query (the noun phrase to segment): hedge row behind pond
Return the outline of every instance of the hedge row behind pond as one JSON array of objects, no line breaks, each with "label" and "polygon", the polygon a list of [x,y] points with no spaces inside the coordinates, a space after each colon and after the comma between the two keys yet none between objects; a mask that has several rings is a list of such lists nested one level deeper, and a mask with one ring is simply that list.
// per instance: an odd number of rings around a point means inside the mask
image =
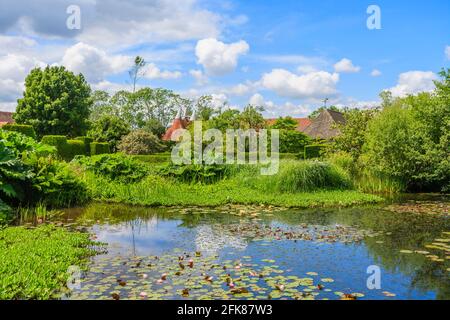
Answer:
[{"label": "hedge row behind pond", "polygon": [[58,155],[63,159],[67,161],[71,161],[75,156],[80,155],[95,155],[99,154],[110,153],[108,143],[101,143],[91,142],[92,140],[86,137],[79,137],[72,140],[68,140],[66,136],[58,135],[47,135],[42,138],[41,142],[56,147]]},{"label": "hedge row behind pond", "polygon": [[8,131],[12,131],[21,133],[25,135],[34,139],[36,139],[36,134],[34,129],[31,125],[11,124],[6,124],[1,128]]}]

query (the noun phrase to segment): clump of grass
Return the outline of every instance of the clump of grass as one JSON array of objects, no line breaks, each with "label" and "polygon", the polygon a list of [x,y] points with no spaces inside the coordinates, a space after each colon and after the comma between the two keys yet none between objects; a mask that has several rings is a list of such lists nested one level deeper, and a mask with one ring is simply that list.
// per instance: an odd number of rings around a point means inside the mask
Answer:
[{"label": "clump of grass", "polygon": [[308,192],[320,190],[343,190],[352,188],[352,184],[348,174],[343,169],[325,162],[313,161],[281,161],[279,171],[277,174],[270,176],[262,176],[256,170],[260,168],[242,168],[236,171],[233,178],[242,185],[246,185],[260,190],[266,192],[297,193],[300,192]]},{"label": "clump of grass", "polygon": [[92,246],[97,244],[89,240],[89,234],[70,232],[65,229],[49,225],[43,225],[33,229],[28,229],[24,227],[10,227],[0,230],[0,299],[48,299],[53,297],[63,289],[69,276],[67,272],[69,266],[76,265],[83,269],[86,265],[86,258],[96,253]]}]

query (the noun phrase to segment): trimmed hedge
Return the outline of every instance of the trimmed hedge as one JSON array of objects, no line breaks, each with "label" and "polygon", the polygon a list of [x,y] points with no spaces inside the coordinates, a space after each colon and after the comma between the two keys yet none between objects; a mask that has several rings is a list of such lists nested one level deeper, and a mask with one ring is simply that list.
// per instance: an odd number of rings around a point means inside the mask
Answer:
[{"label": "trimmed hedge", "polygon": [[73,159],[77,155],[86,155],[86,147],[84,142],[79,140],[67,140],[66,136],[56,135],[47,135],[42,138],[41,142],[48,145],[55,146],[57,150],[58,155],[64,160],[69,161]]},{"label": "trimmed hedge", "polygon": [[110,152],[110,147],[108,143],[92,142],[90,145],[90,154],[91,156],[95,155],[104,154],[109,154]]},{"label": "trimmed hedge", "polygon": [[12,131],[21,133],[25,135],[34,139],[36,139],[36,134],[34,129],[31,125],[11,124],[6,124],[1,128],[8,131]]},{"label": "trimmed hedge", "polygon": [[309,145],[305,146],[304,151],[304,159],[308,159],[317,158],[321,157],[325,151],[328,147],[328,145],[320,144],[317,144],[313,145]]},{"label": "trimmed hedge", "polygon": [[77,137],[73,140],[78,140],[83,142],[85,145],[85,155],[90,155],[90,145],[93,141],[93,139],[85,136],[80,136],[82,137]]}]

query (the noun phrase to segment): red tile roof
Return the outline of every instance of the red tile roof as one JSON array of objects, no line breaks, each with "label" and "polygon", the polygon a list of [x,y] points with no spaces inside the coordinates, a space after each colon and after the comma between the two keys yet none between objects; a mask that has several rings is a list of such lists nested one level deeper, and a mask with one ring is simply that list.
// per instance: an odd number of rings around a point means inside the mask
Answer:
[{"label": "red tile roof", "polygon": [[190,122],[186,119],[184,119],[178,118],[174,120],[171,126],[166,132],[163,136],[162,139],[164,141],[169,141],[172,139],[172,135],[176,130],[181,129],[186,129],[189,123]]},{"label": "red tile roof", "polygon": [[[302,132],[311,124],[311,120],[308,118],[292,118],[297,122],[297,126],[296,130]],[[266,119],[266,123],[270,126],[275,124],[278,119]]]},{"label": "red tile roof", "polygon": [[13,114],[14,113],[8,112],[0,111],[0,127],[6,124],[10,123],[14,123],[14,119],[12,118]]}]

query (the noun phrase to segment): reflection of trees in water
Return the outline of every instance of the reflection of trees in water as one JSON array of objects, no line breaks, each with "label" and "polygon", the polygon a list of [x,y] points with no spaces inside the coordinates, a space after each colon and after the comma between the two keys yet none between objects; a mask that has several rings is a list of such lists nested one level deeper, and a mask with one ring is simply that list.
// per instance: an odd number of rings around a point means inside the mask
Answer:
[{"label": "reflection of trees in water", "polygon": [[242,238],[235,236],[228,232],[220,225],[214,224],[216,225],[201,225],[196,228],[195,244],[198,251],[214,254],[225,247],[229,247],[243,251],[247,246],[247,242]]}]

